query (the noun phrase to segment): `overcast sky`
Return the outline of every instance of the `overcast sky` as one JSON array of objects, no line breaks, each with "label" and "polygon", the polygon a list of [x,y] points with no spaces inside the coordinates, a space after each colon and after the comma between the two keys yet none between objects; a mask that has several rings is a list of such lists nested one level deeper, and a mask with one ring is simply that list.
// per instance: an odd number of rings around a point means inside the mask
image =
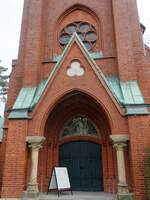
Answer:
[{"label": "overcast sky", "polygon": [[[20,30],[21,24],[21,20],[23,5],[23,0],[0,0],[0,60],[2,60],[2,65],[10,69],[11,69],[11,60],[17,58],[19,41]],[[150,0],[137,0],[138,4],[139,13],[140,19],[140,21],[147,27],[144,38],[146,43],[150,37]],[[0,104],[0,114],[4,113],[3,112],[3,107],[1,103]],[[149,45],[150,47],[150,43],[149,41]]]}]

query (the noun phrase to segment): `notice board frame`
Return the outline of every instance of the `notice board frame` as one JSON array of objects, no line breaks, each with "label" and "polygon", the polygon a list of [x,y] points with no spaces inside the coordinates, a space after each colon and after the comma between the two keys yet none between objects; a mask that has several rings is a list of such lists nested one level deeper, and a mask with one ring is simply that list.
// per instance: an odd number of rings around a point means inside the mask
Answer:
[{"label": "notice board frame", "polygon": [[[50,178],[48,186],[47,195],[49,192],[56,191],[57,191],[58,195],[59,197],[61,193],[61,192],[68,191],[70,191],[73,196],[73,192],[71,186],[69,177],[67,167],[53,167],[53,168]],[[65,180],[66,182],[66,186],[62,187],[60,187],[61,183],[65,184]],[[62,178],[63,173],[64,175]]]}]

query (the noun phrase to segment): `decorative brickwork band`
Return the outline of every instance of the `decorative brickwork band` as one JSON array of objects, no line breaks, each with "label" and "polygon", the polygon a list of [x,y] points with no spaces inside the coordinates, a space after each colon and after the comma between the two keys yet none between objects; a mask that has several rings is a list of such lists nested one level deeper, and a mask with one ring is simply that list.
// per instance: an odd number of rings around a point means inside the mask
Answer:
[{"label": "decorative brickwork band", "polygon": [[38,157],[40,148],[42,147],[42,143],[44,142],[45,138],[46,137],[38,136],[28,136],[26,139],[27,142],[29,147],[31,148],[31,154],[32,152],[31,158],[32,156],[32,162],[31,171],[30,180],[27,187],[27,191],[24,194],[24,196],[29,197],[34,197],[38,196],[38,192],[39,192],[38,188],[37,177],[38,161]]}]

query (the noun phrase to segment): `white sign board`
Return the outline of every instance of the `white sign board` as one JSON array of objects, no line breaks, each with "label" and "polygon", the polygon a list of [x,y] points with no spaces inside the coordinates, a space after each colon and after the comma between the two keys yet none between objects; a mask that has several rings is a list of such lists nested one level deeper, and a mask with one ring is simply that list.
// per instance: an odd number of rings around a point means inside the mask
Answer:
[{"label": "white sign board", "polygon": [[66,167],[55,167],[53,170],[51,178],[49,185],[49,190],[54,190],[56,189],[61,191],[62,190],[68,190],[66,189],[70,190],[71,188],[69,179],[68,172]]},{"label": "white sign board", "polygon": [[57,184],[56,180],[55,171],[53,170],[50,182],[49,186],[49,190],[53,190],[57,189]]},{"label": "white sign board", "polygon": [[69,179],[68,172],[66,167],[55,167],[55,171],[57,182],[58,190],[69,189],[71,188]]}]

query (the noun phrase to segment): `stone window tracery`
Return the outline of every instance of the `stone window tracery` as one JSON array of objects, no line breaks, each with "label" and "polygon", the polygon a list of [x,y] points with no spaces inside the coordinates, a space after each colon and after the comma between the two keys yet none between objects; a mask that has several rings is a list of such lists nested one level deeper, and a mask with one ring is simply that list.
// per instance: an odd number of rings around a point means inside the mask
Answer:
[{"label": "stone window tracery", "polygon": [[71,64],[69,68],[68,66],[67,73],[67,75],[71,77],[76,76],[83,76],[85,72],[84,68],[83,68],[78,60],[74,60]]},{"label": "stone window tracery", "polygon": [[97,38],[97,35],[95,27],[91,24],[87,22],[76,21],[76,22],[71,23],[67,25],[67,26],[63,28],[60,34],[59,39],[60,46],[63,48],[65,48],[69,41],[73,33],[76,32],[79,36],[82,41],[88,50],[90,50],[95,46]]}]

